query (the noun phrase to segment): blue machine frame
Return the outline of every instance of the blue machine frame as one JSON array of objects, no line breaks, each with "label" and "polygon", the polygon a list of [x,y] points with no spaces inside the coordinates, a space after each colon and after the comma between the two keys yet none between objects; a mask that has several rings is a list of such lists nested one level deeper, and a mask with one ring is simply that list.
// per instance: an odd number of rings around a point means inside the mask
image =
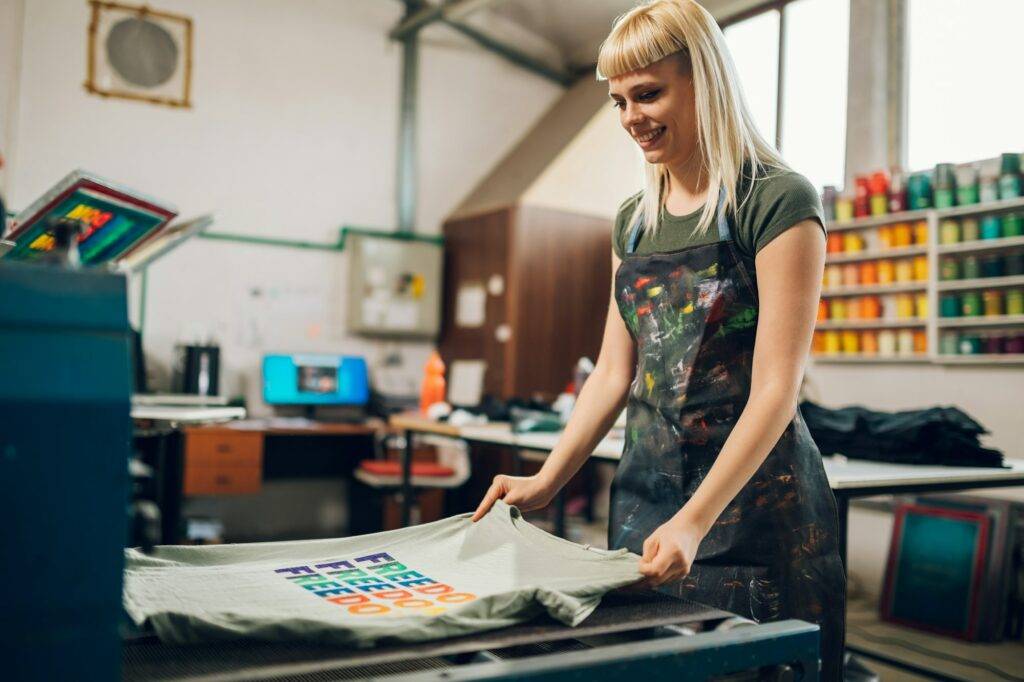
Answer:
[{"label": "blue machine frame", "polygon": [[120,621],[123,554],[127,528],[128,466],[131,445],[129,343],[126,286],[123,276],[22,263],[0,263],[0,513],[3,519],[2,541],[4,561],[0,561],[0,651],[5,679],[117,680],[121,675]]}]

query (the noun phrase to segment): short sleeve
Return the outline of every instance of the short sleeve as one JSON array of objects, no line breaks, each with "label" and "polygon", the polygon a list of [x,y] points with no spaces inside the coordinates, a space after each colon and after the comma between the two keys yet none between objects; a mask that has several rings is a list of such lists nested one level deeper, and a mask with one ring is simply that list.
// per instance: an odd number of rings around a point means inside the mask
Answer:
[{"label": "short sleeve", "polygon": [[626,241],[628,238],[627,230],[628,222],[634,211],[637,203],[640,199],[641,193],[637,193],[624,201],[620,206],[617,213],[614,226],[612,238],[612,245],[614,253],[619,259],[623,259],[626,249]]},{"label": "short sleeve", "polygon": [[779,171],[755,180],[751,194],[741,206],[738,213],[737,242],[744,255],[752,258],[771,241],[790,228],[805,220],[812,219],[824,228],[823,213],[820,198],[814,187],[803,175],[790,171]]}]

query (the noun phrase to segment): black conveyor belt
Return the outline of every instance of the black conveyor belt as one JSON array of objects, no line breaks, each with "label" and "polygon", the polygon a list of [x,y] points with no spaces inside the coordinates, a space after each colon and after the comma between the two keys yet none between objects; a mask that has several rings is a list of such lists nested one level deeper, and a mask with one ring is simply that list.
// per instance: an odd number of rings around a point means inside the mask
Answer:
[{"label": "black conveyor belt", "polygon": [[124,648],[124,680],[164,680],[196,678],[285,680],[306,682],[347,679],[449,667],[457,656],[514,647],[532,648],[532,652],[571,650],[580,646],[576,639],[671,625],[689,625],[699,632],[706,623],[731,617],[730,613],[654,593],[640,595],[610,594],[587,620],[573,629],[545,616],[520,625],[466,636],[416,644],[383,644],[370,649],[350,649],[295,642],[226,641],[189,645],[162,644],[154,637],[126,642]]}]

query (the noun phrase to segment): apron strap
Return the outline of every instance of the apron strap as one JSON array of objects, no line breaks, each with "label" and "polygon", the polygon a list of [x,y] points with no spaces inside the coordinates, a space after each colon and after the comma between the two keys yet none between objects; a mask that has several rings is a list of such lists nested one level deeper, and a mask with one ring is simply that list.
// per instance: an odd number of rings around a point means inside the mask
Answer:
[{"label": "apron strap", "polygon": [[[726,192],[724,186],[722,186],[719,193],[716,214],[716,227],[720,241],[727,241],[731,239],[731,233],[730,222],[724,210],[724,206],[726,198]],[[632,255],[635,251],[639,243],[642,233],[644,219],[643,212],[640,211],[632,227],[626,243],[625,255]]]}]

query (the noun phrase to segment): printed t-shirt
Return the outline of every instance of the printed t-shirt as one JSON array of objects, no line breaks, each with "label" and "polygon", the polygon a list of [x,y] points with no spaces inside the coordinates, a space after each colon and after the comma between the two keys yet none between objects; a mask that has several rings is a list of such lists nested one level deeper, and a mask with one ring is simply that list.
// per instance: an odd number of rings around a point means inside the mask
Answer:
[{"label": "printed t-shirt", "polygon": [[592,612],[607,591],[639,580],[639,557],[624,550],[610,551],[588,548],[552,536],[524,521],[518,510],[501,501],[476,525],[466,514],[415,527],[342,539],[204,546],[160,546],[150,555],[126,549],[124,605],[136,625],[150,624],[163,642],[182,643],[218,639],[306,640],[360,646],[382,641],[420,641],[449,637],[506,626],[529,619],[544,611],[565,624],[576,625]]},{"label": "printed t-shirt", "polygon": [[[737,193],[740,203],[737,213],[732,219],[733,234],[740,256],[748,267],[752,268],[756,254],[776,237],[807,218],[823,224],[821,201],[816,190],[804,176],[789,170],[770,170],[755,180],[751,180],[747,169],[737,187]],[[683,216],[676,216],[662,209],[662,221],[656,232],[644,231],[637,245],[636,255],[670,252],[693,246],[712,243],[718,240],[714,218],[706,232],[700,233],[697,229],[702,208]],[[637,193],[623,202],[617,214],[612,241],[614,253],[622,259],[633,225],[629,224],[641,195]]]}]

